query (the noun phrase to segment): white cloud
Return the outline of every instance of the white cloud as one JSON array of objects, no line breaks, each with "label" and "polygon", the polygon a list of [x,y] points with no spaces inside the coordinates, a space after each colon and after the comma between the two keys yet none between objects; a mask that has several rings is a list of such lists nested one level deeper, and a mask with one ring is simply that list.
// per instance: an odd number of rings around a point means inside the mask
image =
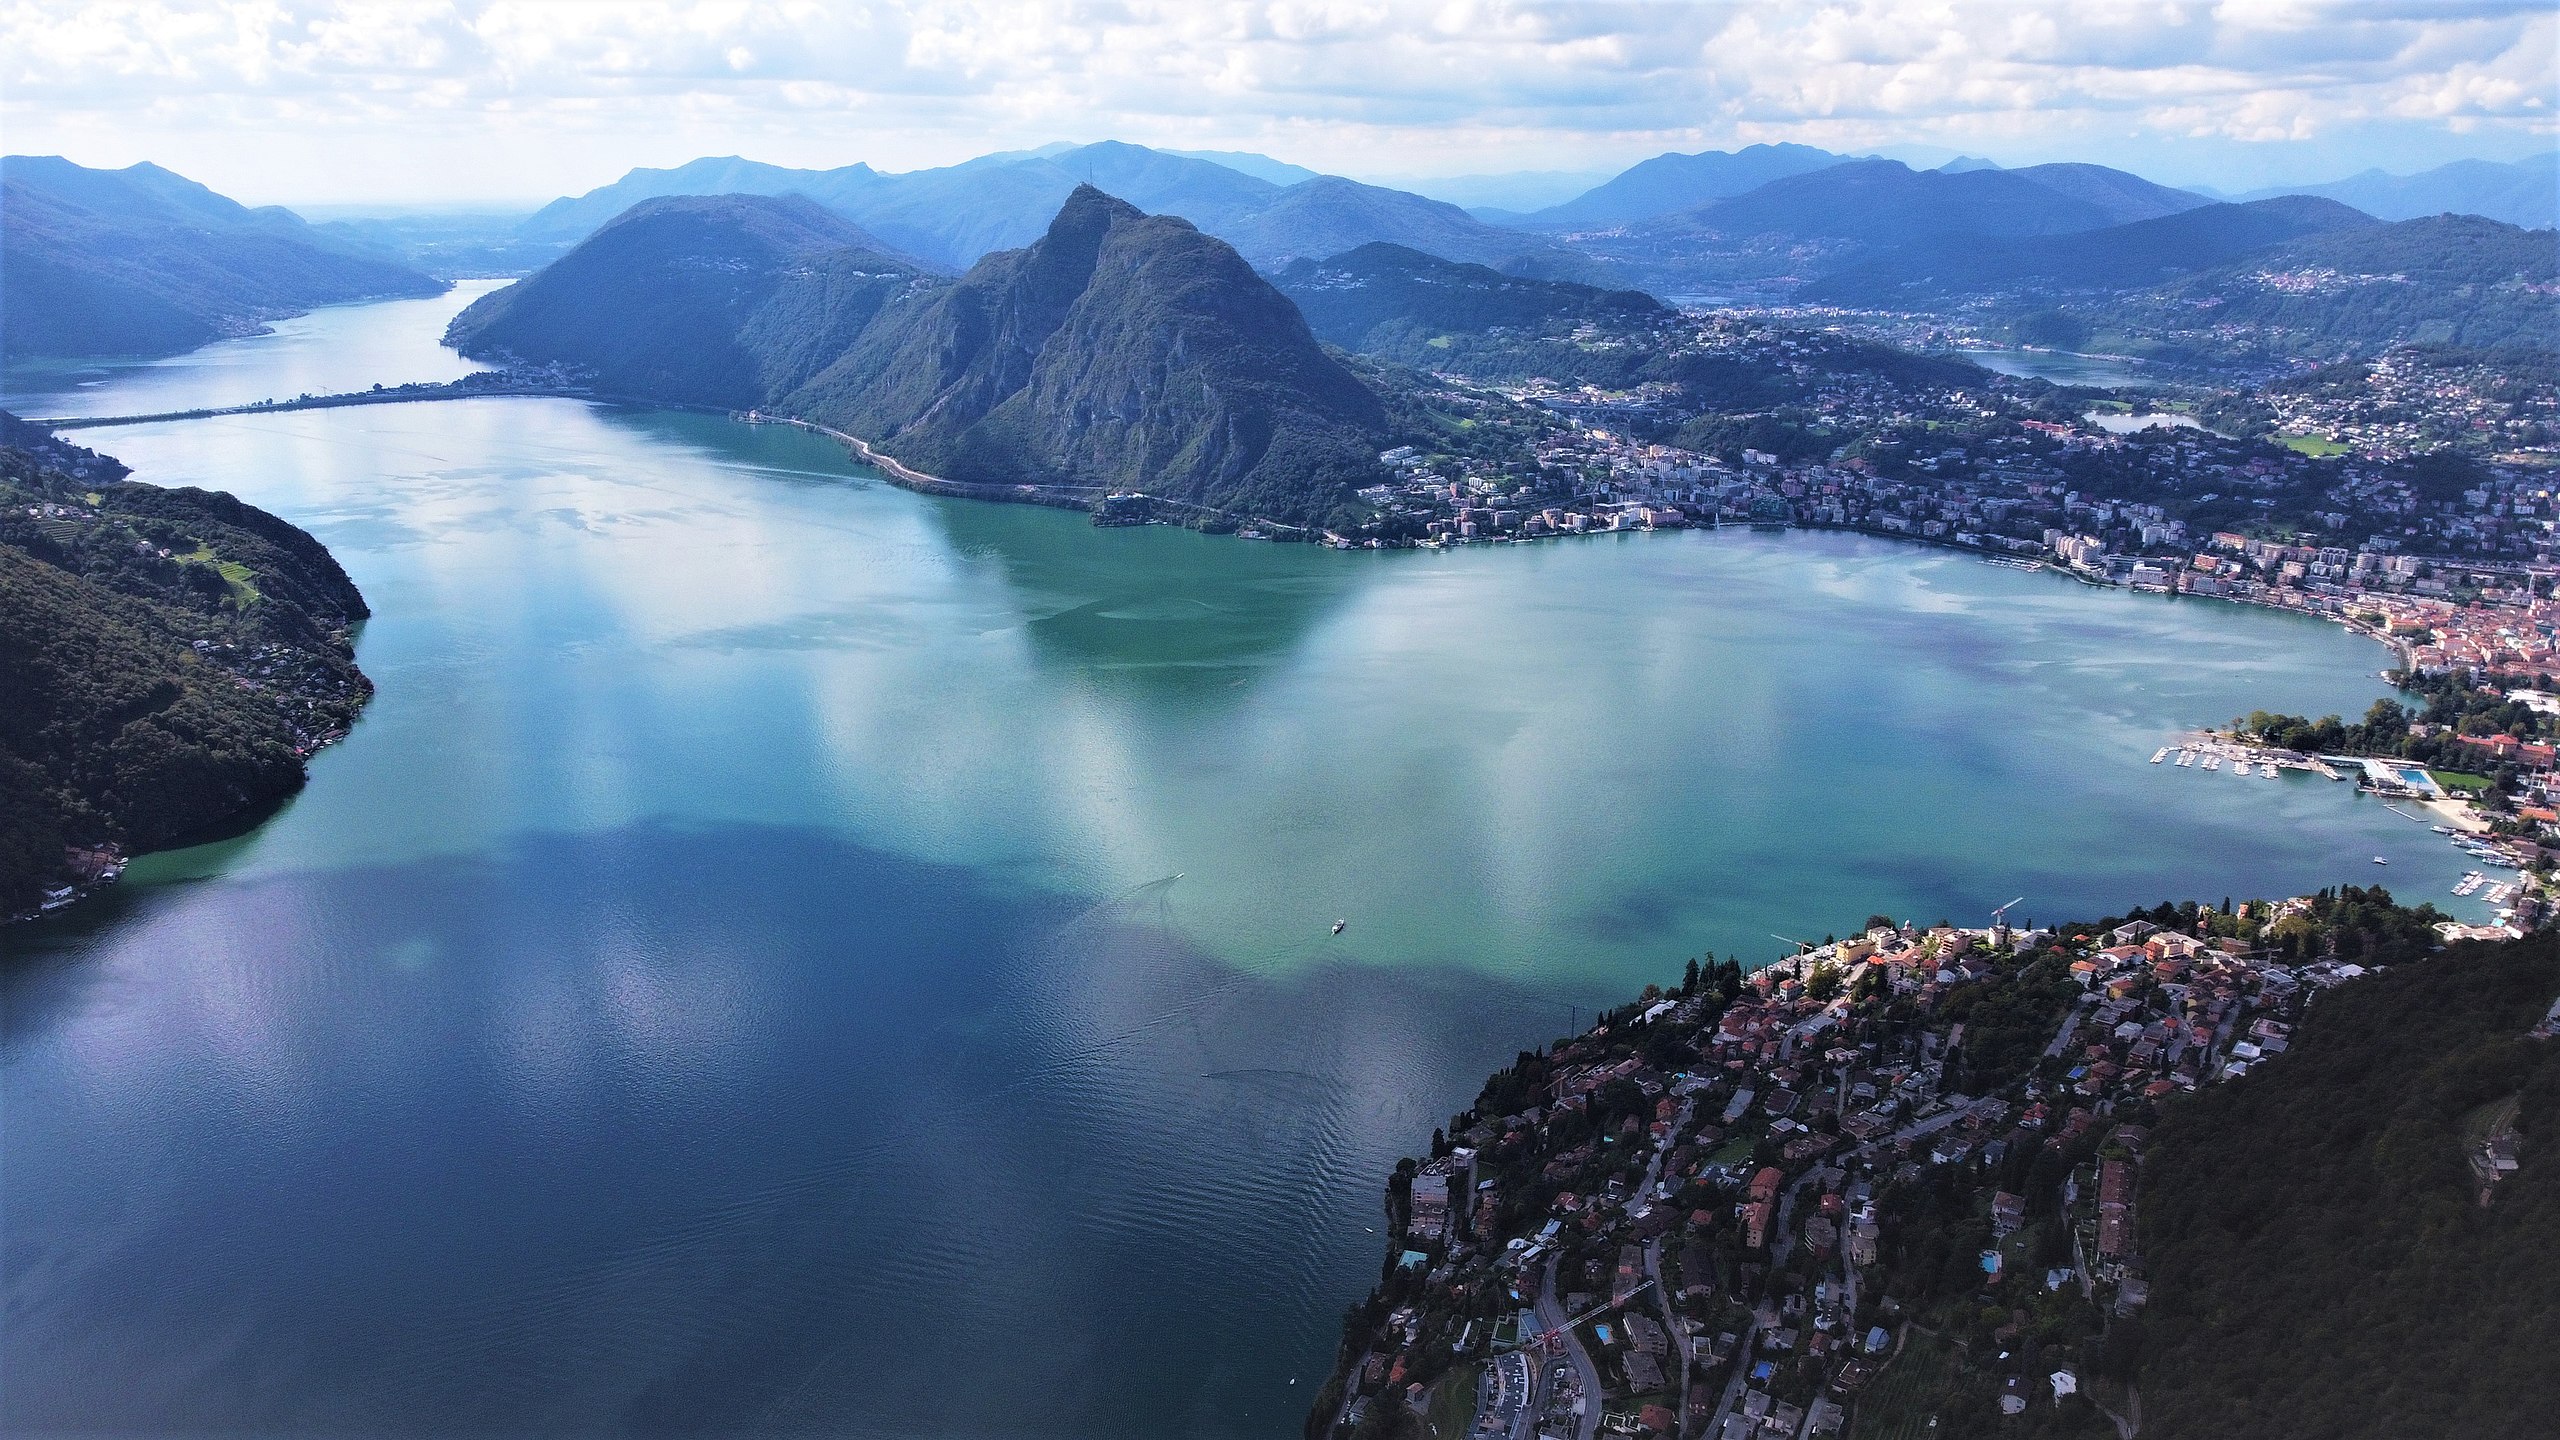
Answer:
[{"label": "white cloud", "polygon": [[542,194],[595,184],[628,166],[738,150],[785,163],[917,166],[1060,137],[1264,149],[1322,168],[1419,171],[1614,164],[1654,151],[1786,138],[1858,148],[1911,144],[1994,149],[2013,161],[2095,152],[2202,176],[2440,160],[2484,148],[2518,152],[2552,136],[2560,21],[2546,0],[1782,0],[1759,4],[1537,3],[1527,0],[916,0],[907,4],[748,0],[679,4],[459,0],[211,5],[155,0],[0,3],[0,110],[11,150],[60,149],[94,163],[152,157],[254,199],[341,193]]}]

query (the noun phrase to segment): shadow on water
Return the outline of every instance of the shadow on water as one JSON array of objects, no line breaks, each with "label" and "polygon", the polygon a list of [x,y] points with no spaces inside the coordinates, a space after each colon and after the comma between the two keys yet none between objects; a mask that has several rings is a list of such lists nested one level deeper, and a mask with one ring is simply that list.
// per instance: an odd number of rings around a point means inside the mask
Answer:
[{"label": "shadow on water", "polygon": [[508,857],[131,889],[81,918],[2,935],[11,1321],[1,1342],[7,1429],[550,1433],[583,1429],[1069,1436],[1290,1434],[1330,1354],[1337,1313],[1375,1276],[1377,1188],[1390,1165],[1515,1050],[1562,1027],[1558,999],[1468,976],[1335,962],[1275,980],[1229,969],[1186,938],[1179,882],[1095,901],[1022,890],[983,872],[901,860],[803,830],[657,826],[529,842]]},{"label": "shadow on water", "polygon": [[[1036,661],[1052,672],[1075,674],[1089,683],[1142,686],[1147,693],[1212,698],[1228,690],[1245,699],[1252,677],[1293,654],[1319,624],[1371,579],[1364,568],[1406,557],[1326,554],[1304,545],[1248,542],[1165,527],[1098,529],[1078,511],[900,494],[899,503],[916,506],[934,555],[995,579]],[[660,444],[694,448],[766,470],[772,484],[887,486],[831,441],[786,426],[747,426],[718,416],[681,412],[598,408],[607,422]]]},{"label": "shadow on water", "polygon": [[1116,677],[1157,689],[1209,693],[1238,686],[1293,653],[1325,618],[1370,580],[1364,568],[1399,557],[1330,555],[1306,546],[1251,542],[1165,527],[1095,528],[1081,515],[1032,507],[936,500],[936,518],[954,548],[999,575],[1016,600],[1036,658],[1048,669]]}]

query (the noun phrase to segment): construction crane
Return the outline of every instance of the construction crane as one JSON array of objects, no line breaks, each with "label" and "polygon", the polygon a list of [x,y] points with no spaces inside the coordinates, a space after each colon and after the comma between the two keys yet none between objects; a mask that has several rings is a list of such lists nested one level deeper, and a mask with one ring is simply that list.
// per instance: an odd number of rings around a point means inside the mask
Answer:
[{"label": "construction crane", "polygon": [[1802,958],[1808,952],[1819,947],[1811,943],[1776,934],[1772,932],[1772,937],[1797,948],[1790,958],[1796,978],[1800,981],[1803,979]]},{"label": "construction crane", "polygon": [[1655,1284],[1655,1280],[1649,1276],[1623,1295],[1595,1305],[1555,1327],[1522,1337],[1513,1348],[1547,1351],[1561,1350],[1563,1341],[1576,1328],[1604,1314],[1620,1308]]},{"label": "construction crane", "polygon": [[2009,910],[2023,902],[2024,896],[2019,896],[1991,911],[1991,928],[1997,930],[2005,928],[2005,917]]}]

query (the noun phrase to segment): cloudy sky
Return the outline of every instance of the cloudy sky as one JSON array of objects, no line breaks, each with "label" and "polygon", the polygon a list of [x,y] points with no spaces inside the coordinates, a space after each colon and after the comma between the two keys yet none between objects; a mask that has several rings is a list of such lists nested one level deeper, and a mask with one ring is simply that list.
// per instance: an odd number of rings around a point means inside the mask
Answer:
[{"label": "cloudy sky", "polygon": [[2560,4],[2553,0],[1767,0],[1763,3],[1536,3],[1500,0],[909,0],[904,3],[561,3],[557,0],[190,4],[135,0],[0,0],[0,126],[10,152],[61,153],[97,166],[153,159],[250,202],[529,200],[594,187],[630,167],[731,152],[778,163],[916,168],[1060,139],[1257,150],[1319,169],[1368,177],[1619,167],[1650,154],[1786,139],[1845,149],[1936,147],[2016,164],[2067,158],[2118,164],[2166,181],[2237,187],[2549,151],[2560,103]]}]

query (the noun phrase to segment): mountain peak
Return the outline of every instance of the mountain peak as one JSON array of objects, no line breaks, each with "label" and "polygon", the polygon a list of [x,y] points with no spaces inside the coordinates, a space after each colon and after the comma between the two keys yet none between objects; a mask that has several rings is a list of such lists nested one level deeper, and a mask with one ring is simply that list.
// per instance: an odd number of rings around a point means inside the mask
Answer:
[{"label": "mountain peak", "polygon": [[953,480],[1139,487],[1195,506],[1316,522],[1347,502],[1351,484],[1370,481],[1386,416],[1377,398],[1320,347],[1296,308],[1225,243],[1172,216],[1150,216],[1092,186],[1077,187],[1043,236],[1025,249],[993,253],[935,295],[887,310],[837,362],[779,405],[865,436],[891,454]]},{"label": "mountain peak", "polygon": [[1088,182],[1077,184],[1051,222],[1050,233],[1055,234],[1062,230],[1078,230],[1090,225],[1143,218],[1146,213],[1130,203],[1108,193]]}]

